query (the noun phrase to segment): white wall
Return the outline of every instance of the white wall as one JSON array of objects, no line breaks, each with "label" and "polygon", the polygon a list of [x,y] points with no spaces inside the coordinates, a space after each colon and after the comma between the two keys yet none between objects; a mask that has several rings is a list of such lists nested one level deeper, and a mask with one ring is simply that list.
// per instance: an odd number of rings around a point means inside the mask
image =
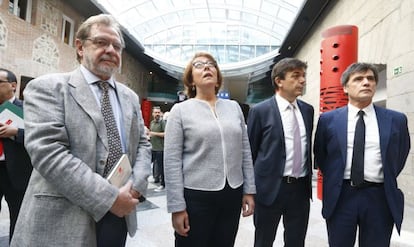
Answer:
[{"label": "white wall", "polygon": [[[407,115],[411,138],[412,146],[414,146],[414,64],[414,15],[414,0],[370,0],[366,1],[354,0],[338,0],[332,9],[312,32],[296,55],[297,58],[307,61],[308,65],[307,76],[307,93],[302,98],[313,105],[316,111],[315,123],[318,119],[320,80],[320,51],[322,38],[321,32],[329,28],[340,25],[354,25],[358,27],[359,38],[358,49],[358,61],[387,65],[386,78],[386,107],[392,109],[403,112]],[[406,197],[406,203],[414,206],[414,174],[413,151],[411,151],[405,168],[399,178],[399,184]],[[394,68],[402,66],[402,73],[396,76],[393,73]]]}]

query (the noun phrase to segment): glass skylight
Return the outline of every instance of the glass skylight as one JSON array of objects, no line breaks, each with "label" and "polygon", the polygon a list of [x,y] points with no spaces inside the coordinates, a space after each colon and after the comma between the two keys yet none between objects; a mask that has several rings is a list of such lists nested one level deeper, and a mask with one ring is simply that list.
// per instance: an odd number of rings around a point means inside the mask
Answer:
[{"label": "glass skylight", "polygon": [[278,53],[279,48],[302,6],[305,0],[116,0],[95,0],[96,4],[106,12],[115,16],[124,27],[145,49],[145,53],[152,57],[171,75],[179,79],[186,64],[196,51],[207,51],[213,54],[218,61],[224,75],[229,76],[239,73],[250,73],[269,69],[273,59]]}]

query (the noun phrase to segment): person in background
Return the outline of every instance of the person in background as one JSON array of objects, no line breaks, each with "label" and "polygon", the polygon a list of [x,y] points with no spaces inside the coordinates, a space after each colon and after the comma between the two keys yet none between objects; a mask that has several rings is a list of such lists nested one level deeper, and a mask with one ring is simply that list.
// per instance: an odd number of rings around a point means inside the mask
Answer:
[{"label": "person in background", "polygon": [[403,216],[404,196],[397,184],[397,177],[404,167],[410,148],[410,138],[407,123],[407,117],[401,113],[374,105],[372,101],[375,93],[378,81],[378,71],[374,65],[367,63],[353,63],[342,73],[341,80],[343,88],[349,99],[348,105],[322,114],[319,119],[315,135],[314,151],[315,163],[323,175],[323,200],[322,215],[326,219],[329,246],[349,247],[354,246],[358,228],[358,247],[389,247],[394,223],[400,233]]},{"label": "person in background", "polygon": [[[10,124],[4,122],[0,122],[0,211],[1,209],[1,201],[4,196],[9,209],[10,224],[9,235],[9,241],[11,240],[15,227],[16,222],[26,189],[28,184],[32,169],[30,159],[24,147],[24,130],[23,126],[17,126],[12,123]],[[9,70],[0,67],[0,104],[7,102],[9,102],[21,108],[23,107],[23,102],[15,97],[15,93],[17,84],[17,80],[15,74]]]},{"label": "person in background", "polygon": [[165,123],[162,118],[162,114],[161,110],[159,106],[154,106],[152,112],[153,119],[150,124],[150,139],[152,146],[152,152],[153,172],[154,182],[156,183],[160,182],[160,186],[155,189],[155,191],[159,192],[164,190],[165,186],[164,175],[164,167],[163,163],[164,153],[164,139]]},{"label": "person in background", "polygon": [[250,216],[254,211],[254,195],[256,191],[254,183],[254,176],[249,144],[243,114],[237,102],[230,100],[219,99],[216,95],[222,83],[222,75],[215,59],[209,53],[199,52],[194,55],[184,72],[183,80],[189,99],[173,106],[168,117],[165,134],[164,157],[168,212],[172,213],[172,222],[175,232],[175,246],[201,247],[220,246],[226,247],[234,246],[235,238],[237,234],[241,210],[243,216]]},{"label": "person in background", "polygon": [[254,216],[255,232],[255,247],[269,247],[273,246],[279,221],[283,217],[285,247],[304,247],[308,224],[310,204],[312,197],[312,185],[311,139],[313,128],[314,110],[312,106],[296,98],[302,94],[306,83],[306,72],[307,64],[295,58],[284,58],[274,65],[271,74],[272,84],[275,90],[274,96],[252,107],[249,113],[247,124],[253,159],[257,192],[256,199],[256,207]]},{"label": "person in background", "polygon": [[[119,70],[124,42],[119,25],[111,15],[100,14],[89,18],[79,26],[75,42],[77,56],[80,66],[72,72],[41,76],[30,82],[24,92],[25,138],[25,145],[32,161],[34,168],[16,225],[15,232],[11,243],[11,247],[30,246],[125,246],[127,231],[132,237],[137,229],[136,207],[139,200],[146,192],[151,160],[151,146],[146,137],[144,124],[139,103],[139,97],[125,85],[116,81],[114,77],[115,72]],[[127,183],[119,188],[109,183],[105,177],[123,154],[127,154],[132,168],[132,174]]]}]

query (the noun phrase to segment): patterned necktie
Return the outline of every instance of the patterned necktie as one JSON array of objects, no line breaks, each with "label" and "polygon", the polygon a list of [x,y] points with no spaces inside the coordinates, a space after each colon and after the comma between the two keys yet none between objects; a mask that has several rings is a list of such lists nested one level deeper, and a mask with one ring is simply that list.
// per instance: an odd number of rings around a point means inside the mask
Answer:
[{"label": "patterned necktie", "polygon": [[293,143],[293,161],[292,176],[294,177],[298,177],[301,175],[302,169],[302,149],[300,131],[298,120],[295,113],[295,109],[296,107],[292,104],[288,107],[291,109],[292,113],[292,123]]},{"label": "patterned necktie", "polygon": [[351,173],[351,179],[353,186],[357,186],[361,185],[364,181],[364,162],[365,140],[365,125],[363,117],[364,111],[360,110],[358,113],[359,117],[356,124],[355,131],[353,150],[352,162]]},{"label": "patterned necktie", "polygon": [[108,90],[109,88],[109,83],[105,81],[98,81],[98,85],[102,91],[102,95],[100,100],[101,106],[101,110],[104,120],[107,132],[108,142],[109,148],[109,152],[106,165],[104,169],[104,173],[103,176],[106,177],[109,172],[119,159],[122,155],[122,149],[121,142],[118,130],[112,109],[111,103],[110,103]]}]

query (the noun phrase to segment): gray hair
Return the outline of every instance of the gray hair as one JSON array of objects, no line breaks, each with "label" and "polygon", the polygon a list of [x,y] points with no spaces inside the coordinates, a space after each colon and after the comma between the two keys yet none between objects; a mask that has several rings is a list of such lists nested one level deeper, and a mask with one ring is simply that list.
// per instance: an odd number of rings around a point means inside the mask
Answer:
[{"label": "gray hair", "polygon": [[[90,17],[81,24],[76,34],[76,39],[80,39],[83,43],[90,35],[91,28],[95,25],[102,25],[114,28],[118,34],[123,48],[125,45],[125,41],[124,41],[120,25],[116,19],[111,15],[107,14],[101,14],[93,16]],[[77,55],[77,59],[80,63],[81,58],[78,53]]]}]

